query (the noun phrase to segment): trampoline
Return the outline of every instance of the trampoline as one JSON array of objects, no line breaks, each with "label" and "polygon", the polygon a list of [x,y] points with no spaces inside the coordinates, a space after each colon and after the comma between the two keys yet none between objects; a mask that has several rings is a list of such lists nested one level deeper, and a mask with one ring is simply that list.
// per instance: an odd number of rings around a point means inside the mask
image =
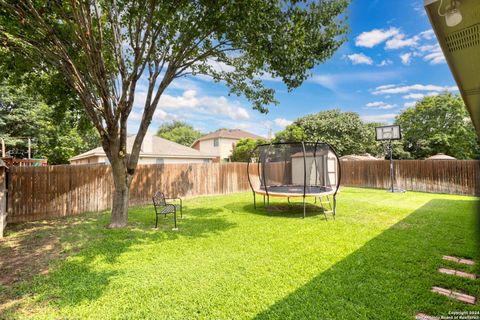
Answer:
[{"label": "trampoline", "polygon": [[330,212],[335,219],[336,209],[336,196],[339,188],[341,175],[340,162],[335,150],[328,143],[314,142],[280,142],[282,143],[261,144],[254,149],[247,167],[248,180],[253,193],[254,208],[257,209],[256,194],[263,196],[264,207],[270,204],[270,197],[286,197],[290,204],[290,198],[303,198],[303,217],[306,217],[306,197],[313,197],[319,204],[325,216]]}]

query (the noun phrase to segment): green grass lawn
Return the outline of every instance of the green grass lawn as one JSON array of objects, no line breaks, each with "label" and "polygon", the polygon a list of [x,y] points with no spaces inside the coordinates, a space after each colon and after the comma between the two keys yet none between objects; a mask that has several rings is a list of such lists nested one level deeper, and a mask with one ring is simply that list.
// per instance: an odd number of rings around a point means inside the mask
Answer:
[{"label": "green grass lawn", "polygon": [[[254,210],[250,193],[189,199],[185,201],[184,219],[179,221],[179,232],[172,231],[172,217],[160,220],[161,228],[153,230],[154,218],[152,207],[140,207],[130,210],[130,227],[124,230],[107,230],[108,213],[82,215],[78,217],[17,226],[10,230],[8,237],[22,243],[29,237],[58,237],[61,253],[50,260],[48,270],[29,279],[0,288],[0,299],[4,298],[3,318],[74,319],[326,319],[413,319],[417,311],[440,317],[452,311],[480,311],[480,305],[469,306],[430,292],[431,286],[439,286],[464,292],[480,298],[480,280],[467,280],[437,273],[439,267],[453,267],[466,271],[479,273],[476,235],[475,198],[458,196],[417,193],[393,194],[380,190],[346,188],[339,194],[337,218],[326,221],[320,213],[301,220],[299,208],[291,212],[268,212],[261,208]],[[442,254],[476,259],[477,266],[466,268],[441,260]],[[271,202],[286,203],[285,199],[278,198]],[[26,232],[35,225],[36,232]]]}]

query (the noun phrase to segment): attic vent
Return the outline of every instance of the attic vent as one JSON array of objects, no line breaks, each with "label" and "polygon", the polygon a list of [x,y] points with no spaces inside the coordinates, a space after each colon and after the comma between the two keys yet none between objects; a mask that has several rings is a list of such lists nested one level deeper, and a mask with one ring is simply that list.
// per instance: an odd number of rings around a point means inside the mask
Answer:
[{"label": "attic vent", "polygon": [[453,33],[446,36],[445,40],[449,51],[453,52],[469,48],[473,46],[477,46],[480,45],[480,25],[477,24],[472,26]]}]

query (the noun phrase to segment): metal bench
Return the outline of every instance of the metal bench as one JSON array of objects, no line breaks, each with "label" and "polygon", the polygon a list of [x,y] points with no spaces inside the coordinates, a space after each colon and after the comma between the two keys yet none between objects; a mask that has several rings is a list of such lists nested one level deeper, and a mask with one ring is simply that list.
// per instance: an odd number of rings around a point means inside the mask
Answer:
[{"label": "metal bench", "polygon": [[[174,226],[173,230],[178,230],[177,225],[177,216],[176,214],[177,210],[177,206],[180,210],[181,219],[183,216],[182,208],[183,204],[181,198],[166,198],[163,192],[157,191],[152,198],[156,216],[155,228],[159,227],[158,226],[158,216],[163,214],[166,217],[167,214],[172,214],[173,212],[174,218]],[[179,200],[179,204],[167,203],[166,199],[167,200]]]}]

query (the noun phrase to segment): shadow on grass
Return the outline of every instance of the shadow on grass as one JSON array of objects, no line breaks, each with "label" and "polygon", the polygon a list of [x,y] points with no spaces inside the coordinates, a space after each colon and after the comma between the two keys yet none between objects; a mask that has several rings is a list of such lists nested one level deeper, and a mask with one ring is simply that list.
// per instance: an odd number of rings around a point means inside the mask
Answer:
[{"label": "shadow on grass", "polygon": [[[100,297],[112,278],[122,275],[116,264],[119,257],[137,245],[148,244],[156,244],[181,238],[206,238],[232,228],[235,224],[216,216],[222,209],[201,208],[185,209],[185,218],[178,220],[179,231],[172,231],[173,221],[172,215],[159,219],[159,229],[154,229],[155,216],[151,207],[131,208],[129,218],[129,226],[124,229],[105,229],[108,218],[108,213],[98,214],[86,214],[78,217],[46,221],[14,226],[11,232],[24,232],[26,237],[42,237],[47,233],[53,234],[66,249],[67,253],[64,257],[57,255],[49,267],[53,270],[43,277],[35,277],[31,283],[24,282],[14,287],[0,287],[0,298],[8,302],[2,306],[0,302],[0,318],[4,315],[8,318],[16,318],[15,313],[20,305],[23,296],[33,294],[39,303],[49,301],[59,307],[79,304],[87,300],[95,300]],[[102,271],[95,270],[95,265],[100,262],[103,266]],[[67,260],[60,261],[66,256],[70,256]],[[26,249],[19,246],[18,250]],[[29,242],[23,239],[25,243]]]},{"label": "shadow on grass", "polygon": [[[272,217],[289,218],[294,218],[298,219],[303,217],[303,202],[300,200],[291,200],[290,204],[286,200],[282,201],[274,198],[270,200],[270,203],[264,206],[263,202],[258,202],[255,210],[253,203],[243,206],[242,210],[248,213],[253,214]],[[320,216],[324,217],[323,210],[319,203],[316,203],[312,200],[308,201],[307,199],[306,206],[306,217]],[[333,219],[331,213],[327,213],[327,219]],[[327,204],[326,210],[330,209]]]},{"label": "shadow on grass", "polygon": [[316,277],[306,284],[256,316],[256,319],[412,319],[419,310],[433,316],[447,316],[449,311],[468,310],[480,310],[480,306],[468,306],[439,295],[429,292],[433,285],[459,290],[480,298],[480,280],[467,280],[437,273],[438,268],[445,266],[461,269],[461,266],[453,266],[442,260],[442,255],[452,255],[476,259],[475,226],[475,201],[464,200],[431,200],[425,205],[365,244],[364,246]]}]

